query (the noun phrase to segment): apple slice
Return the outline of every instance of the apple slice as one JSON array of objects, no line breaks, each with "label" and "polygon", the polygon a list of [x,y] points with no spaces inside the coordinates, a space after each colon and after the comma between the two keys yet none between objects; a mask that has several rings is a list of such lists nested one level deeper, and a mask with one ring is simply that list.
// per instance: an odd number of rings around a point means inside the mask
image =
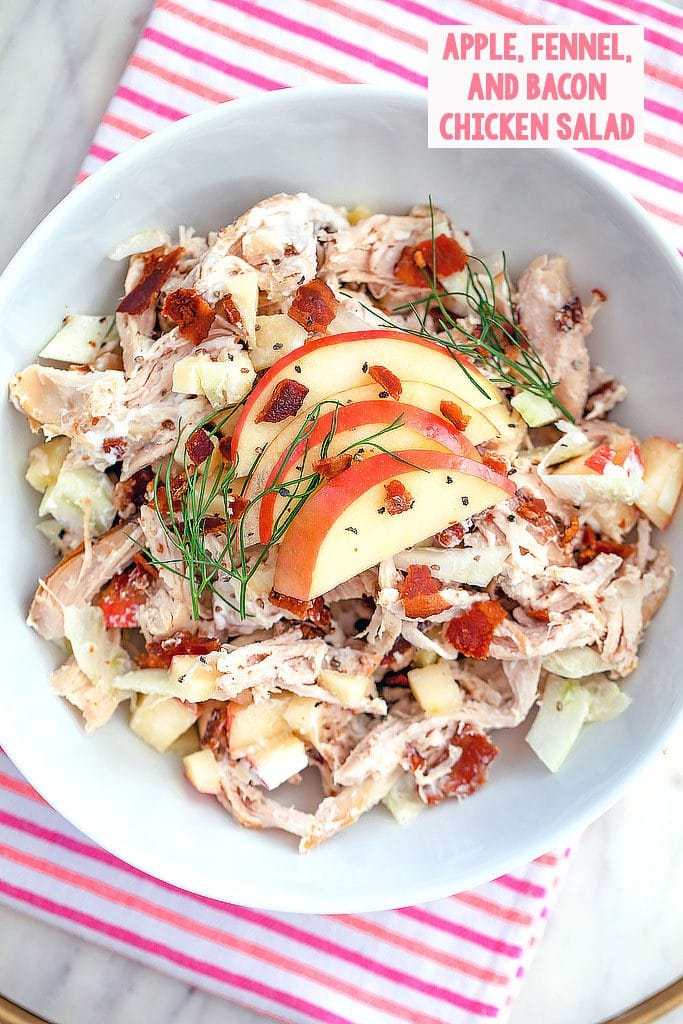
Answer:
[{"label": "apple slice", "polygon": [[339,699],[348,707],[352,708],[361,705],[374,688],[371,677],[357,673],[347,673],[324,668],[320,673],[317,680],[320,686]]},{"label": "apple slice", "polygon": [[[502,501],[515,493],[514,482],[483,464],[444,451],[404,450],[396,453],[403,461],[389,454],[380,454],[356,463],[323,486],[307,500],[290,526],[279,549],[274,580],[274,589],[299,600],[312,600],[382,560],[418,543],[451,525]],[[387,488],[389,484],[403,485],[411,499],[409,507],[394,515],[387,511]]]},{"label": "apple slice", "polygon": [[[402,403],[378,399],[344,406],[336,411],[336,431],[326,454],[332,457],[382,430],[401,417],[402,424],[381,436],[377,441],[385,448],[392,451],[410,448],[448,451],[476,461],[481,461],[481,457],[472,443],[448,422],[430,412]],[[320,456],[320,447],[335,425],[335,410],[322,414],[311,431],[296,447],[291,447],[301,426],[300,418],[271,442],[259,463],[248,488],[247,498],[289,481],[308,471]],[[287,499],[274,490],[259,501],[259,541],[266,545],[271,538],[274,522]],[[371,457],[376,450],[369,446],[366,454]]]},{"label": "apple slice", "polygon": [[276,697],[248,705],[234,701],[228,702],[227,728],[229,753],[235,761],[265,745],[275,737],[288,731],[283,715],[286,705],[286,700]]},{"label": "apple slice", "polygon": [[424,667],[412,669],[408,673],[409,684],[414,697],[427,716],[453,715],[458,713],[461,709],[463,704],[463,694],[447,662],[441,661]]},{"label": "apple slice", "polygon": [[[439,344],[399,331],[384,329],[342,334],[314,340],[289,353],[272,366],[255,386],[246,402],[233,436],[232,454],[242,471],[249,470],[257,456],[280,431],[284,423],[300,412],[305,412],[334,393],[371,382],[370,369],[374,366],[386,368],[401,381],[438,382],[456,401],[460,398],[477,409],[500,403],[501,397],[497,389],[464,357],[455,357]],[[284,386],[291,392],[284,400],[280,391]],[[277,396],[277,409],[271,406]]]},{"label": "apple slice", "polygon": [[289,727],[299,736],[313,746],[318,747],[321,740],[322,727],[321,712],[321,702],[313,698],[300,696],[293,696],[288,702],[284,712],[284,718]]},{"label": "apple slice", "polygon": [[655,436],[647,439],[641,446],[641,453],[644,466],[644,492],[636,503],[639,509],[660,529],[664,529],[671,523],[683,486],[683,446],[663,438]]},{"label": "apple slice", "polygon": [[303,770],[308,766],[308,757],[305,743],[291,732],[279,737],[248,755],[248,760],[251,767],[261,784],[269,791],[273,790]]},{"label": "apple slice", "polygon": [[159,752],[165,751],[184,733],[191,727],[200,715],[196,704],[186,703],[174,698],[166,698],[153,694],[139,694],[135,702],[131,702],[130,728],[142,740]]},{"label": "apple slice", "polygon": [[200,793],[217,795],[221,791],[220,776],[220,768],[211,750],[203,749],[187,755],[183,759],[184,772],[188,780]]}]

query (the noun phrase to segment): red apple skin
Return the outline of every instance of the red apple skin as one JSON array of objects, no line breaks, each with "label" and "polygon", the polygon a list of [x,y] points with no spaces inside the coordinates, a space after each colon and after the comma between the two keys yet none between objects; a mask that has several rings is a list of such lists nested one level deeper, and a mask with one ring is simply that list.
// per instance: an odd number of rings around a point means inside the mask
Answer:
[{"label": "red apple skin", "polygon": [[286,594],[289,583],[293,597],[306,592],[308,582],[312,579],[320,546],[334,522],[344,513],[345,509],[372,487],[384,481],[399,478],[418,469],[431,470],[450,470],[477,477],[499,488],[512,496],[517,490],[511,479],[494,471],[482,463],[473,461],[451,453],[417,449],[394,453],[406,462],[400,462],[389,454],[379,454],[355,464],[324,485],[307,500],[288,529],[280,548],[276,567],[275,588]]},{"label": "red apple skin", "polygon": [[[270,367],[257,383],[248,397],[234,430],[232,441],[232,459],[236,459],[243,429],[250,419],[255,406],[261,399],[272,382],[288,365],[296,363],[305,355],[322,348],[350,341],[371,340],[390,337],[404,340],[437,351],[441,354],[446,354],[445,348],[437,343],[398,330],[384,329],[372,329],[365,331],[351,332],[319,338],[309,342],[287,354]],[[475,377],[491,387],[488,381],[467,357],[453,352],[453,357]]]},{"label": "red apple skin", "polygon": [[[341,407],[337,411],[337,434],[365,425],[390,424],[401,415],[403,419],[402,426],[410,427],[439,444],[447,451],[480,462],[481,458],[475,446],[450,423],[431,413],[414,406],[378,399]],[[332,426],[334,410],[320,417],[307,440],[300,443],[286,461],[286,451],[272,469],[263,490],[269,489],[279,473],[281,481],[287,481],[289,467],[296,465],[304,454],[308,445],[309,452],[322,443]],[[272,534],[274,512],[278,498],[277,491],[265,496],[260,503],[259,521],[260,543],[267,544]],[[390,444],[392,434],[387,434],[386,441]]]}]

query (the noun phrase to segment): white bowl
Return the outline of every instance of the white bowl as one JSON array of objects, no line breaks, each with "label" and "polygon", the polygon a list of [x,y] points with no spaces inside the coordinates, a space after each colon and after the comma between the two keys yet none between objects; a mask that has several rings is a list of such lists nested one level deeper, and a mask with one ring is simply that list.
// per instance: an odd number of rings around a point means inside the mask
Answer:
[{"label": "white bowl", "polygon": [[[116,242],[145,227],[191,224],[201,231],[228,222],[256,201],[275,192],[304,190],[336,204],[365,204],[378,211],[402,211],[431,194],[459,225],[470,229],[479,254],[505,248],[515,273],[540,252],[560,253],[568,258],[573,281],[583,294],[596,285],[609,295],[590,343],[593,358],[619,374],[632,395],[616,416],[640,434],[679,435],[683,350],[678,342],[683,292],[679,257],[663,243],[635,201],[617,191],[584,159],[562,150],[427,150],[426,105],[420,94],[341,86],[330,90],[285,91],[217,107],[175,124],[117,158],[69,195],[29,238],[0,281],[3,378],[30,362],[67,312],[109,311],[122,288],[122,270],[105,258]],[[0,439],[5,487],[0,561],[4,568],[2,604],[4,666],[0,742],[28,779],[59,812],[99,844],[144,871],[192,891],[244,905],[298,912],[353,912],[402,906],[434,899],[488,880],[548,850],[605,811],[663,744],[683,710],[680,676],[680,584],[678,580],[643,644],[640,669],[625,685],[634,702],[619,719],[586,729],[560,774],[551,776],[522,741],[526,728],[495,735],[503,748],[484,790],[464,803],[446,802],[402,829],[381,809],[303,859],[286,836],[240,829],[214,801],[192,792],[173,757],[156,755],[128,730],[123,710],[111,724],[87,739],[67,703],[49,693],[47,677],[59,655],[23,624],[36,579],[51,565],[51,553],[34,529],[37,497],[23,482],[26,452],[32,442],[25,421],[3,402]],[[668,538],[676,564],[683,564],[680,530],[674,526]]]}]

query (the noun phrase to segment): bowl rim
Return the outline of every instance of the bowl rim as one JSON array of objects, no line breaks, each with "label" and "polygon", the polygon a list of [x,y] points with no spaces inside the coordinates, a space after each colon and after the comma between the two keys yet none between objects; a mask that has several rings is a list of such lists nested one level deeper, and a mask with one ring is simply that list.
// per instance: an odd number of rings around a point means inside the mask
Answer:
[{"label": "bowl rim", "polygon": [[[216,104],[164,127],[120,153],[69,192],[36,226],[0,275],[0,308],[9,290],[40,249],[44,238],[62,221],[67,221],[82,200],[116,180],[120,171],[140,166],[190,131],[223,122],[235,110],[242,114],[273,106],[287,107],[291,103],[344,105],[345,98],[362,94],[370,104],[407,104],[427,112],[427,94],[415,88],[393,88],[363,85],[335,85],[315,87],[293,87]],[[55,811],[92,841],[131,866],[166,884],[206,897],[222,899],[210,886],[203,888],[175,870],[170,878],[159,866],[148,862],[143,849],[132,849],[124,834],[108,830],[105,818],[97,822],[82,820],[78,804],[72,801],[30,755],[20,733],[14,733],[4,719],[0,717],[0,742],[11,761]],[[458,892],[490,880],[572,839],[613,805],[636,778],[651,764],[683,719],[683,710],[670,718],[652,746],[646,749],[581,813],[573,814],[571,824],[534,834],[516,853],[512,864],[504,849],[484,871],[475,867],[457,877]],[[406,896],[398,903],[389,897],[357,898],[352,894],[320,898],[320,893],[297,892],[295,904],[283,893],[270,893],[266,899],[259,897],[260,889],[252,886],[243,905],[271,911],[322,914],[373,912],[432,901],[452,894],[452,889],[445,891],[443,882],[424,876],[412,880],[406,887]],[[584,155],[572,149],[540,149],[538,158],[553,164],[569,164],[575,175],[607,191],[669,262],[672,273],[683,281],[683,264],[676,248],[632,195],[613,183],[607,173]],[[11,352],[5,352],[3,362],[11,357]]]}]

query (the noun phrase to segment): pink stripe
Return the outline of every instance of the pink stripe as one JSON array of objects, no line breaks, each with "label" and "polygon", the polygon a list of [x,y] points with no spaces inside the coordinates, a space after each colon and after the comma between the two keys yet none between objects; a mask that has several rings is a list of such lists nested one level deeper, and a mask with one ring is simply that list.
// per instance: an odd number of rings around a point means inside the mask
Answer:
[{"label": "pink stripe", "polygon": [[619,0],[620,6],[632,10],[636,13],[656,19],[675,28],[683,29],[683,17],[679,15],[673,10],[667,10],[652,5],[641,0]]},{"label": "pink stripe", "polygon": [[425,88],[427,84],[426,77],[395,62],[381,57],[376,53],[353,44],[314,27],[312,24],[308,24],[256,5],[250,0],[216,0],[221,4],[262,20],[277,27],[315,41],[353,57]]},{"label": "pink stripe", "polygon": [[148,96],[120,84],[115,95],[141,108],[146,109],[160,116],[173,121],[181,119],[187,116],[187,113],[152,99]]},{"label": "pink stripe", "polygon": [[329,1024],[352,1024],[349,1020],[298,997],[220,967],[187,955],[167,945],[147,939],[130,931],[6,882],[0,880],[0,892],[13,899],[45,912],[92,930],[133,947],[225,984],[276,1002],[300,1013],[305,1013],[314,1019]]},{"label": "pink stripe", "polygon": [[460,893],[453,896],[452,899],[462,903],[496,918],[529,927],[534,921],[533,916],[529,914],[504,905],[474,893]]},{"label": "pink stripe", "polygon": [[[574,11],[592,18],[604,24],[621,25],[631,25],[635,23],[604,9],[598,8],[582,0],[553,0],[554,4],[562,8]],[[683,55],[683,44],[680,44],[675,40],[651,29],[644,28],[644,37],[646,41],[677,54]]]},{"label": "pink stripe", "polygon": [[683,226],[683,215],[677,213],[650,202],[641,197],[635,196],[639,203],[648,211],[666,220]]},{"label": "pink stripe", "polygon": [[168,35],[148,26],[143,33],[143,38],[147,39],[196,62],[215,69],[229,76],[246,82],[260,89],[271,91],[286,88],[286,85],[224,60],[208,52],[191,47]]},{"label": "pink stripe", "polygon": [[511,945],[486,934],[449,920],[419,907],[399,909],[395,912],[410,918],[487,949],[515,959],[521,957],[523,951],[521,947],[515,945]]},{"label": "pink stripe", "polygon": [[460,25],[465,23],[448,15],[443,15],[434,10],[412,0],[385,0],[391,5],[410,14],[423,18],[437,24],[456,24]]},{"label": "pink stripe", "polygon": [[0,772],[0,787],[29,799],[34,800],[46,806],[50,806],[43,799],[29,784],[22,780],[16,779],[4,773]]},{"label": "pink stripe", "polygon": [[116,152],[93,142],[90,147],[89,152],[90,155],[105,162],[114,158],[117,154]]},{"label": "pink stripe", "polygon": [[683,110],[666,105],[658,101],[646,99],[644,105],[646,111],[653,113],[663,118],[674,121],[683,125]]},{"label": "pink stripe", "polygon": [[519,878],[509,874],[506,874],[492,881],[511,890],[534,898],[542,899],[547,896],[547,888],[537,885],[524,879]]},{"label": "pink stripe", "polygon": [[127,120],[123,119],[111,114],[105,114],[102,120],[102,124],[123,132],[136,138],[141,139],[148,136],[151,132]]},{"label": "pink stripe", "polygon": [[446,1024],[442,1020],[406,1007],[307,964],[283,955],[277,951],[190,918],[142,897],[7,845],[0,843],[0,856],[13,863],[23,866],[114,904],[131,909],[190,934],[238,952],[342,994],[399,1019],[408,1020],[409,1024]]},{"label": "pink stripe", "polygon": [[553,854],[548,853],[540,856],[535,859],[534,863],[546,865],[556,867],[558,863],[558,858]]},{"label": "pink stripe", "polygon": [[625,159],[613,153],[598,149],[580,149],[583,153],[642,178],[653,182],[663,187],[674,191],[683,193],[683,182],[660,172]]},{"label": "pink stripe", "polygon": [[356,965],[370,972],[426,994],[483,1016],[494,1016],[496,1008],[470,1000],[460,994],[423,981],[408,974],[375,961],[354,951],[262,913],[191,893],[154,878],[121,861],[99,848],[38,825],[31,821],[0,811],[0,823],[98,861],[223,912],[258,925],[307,946]]}]

